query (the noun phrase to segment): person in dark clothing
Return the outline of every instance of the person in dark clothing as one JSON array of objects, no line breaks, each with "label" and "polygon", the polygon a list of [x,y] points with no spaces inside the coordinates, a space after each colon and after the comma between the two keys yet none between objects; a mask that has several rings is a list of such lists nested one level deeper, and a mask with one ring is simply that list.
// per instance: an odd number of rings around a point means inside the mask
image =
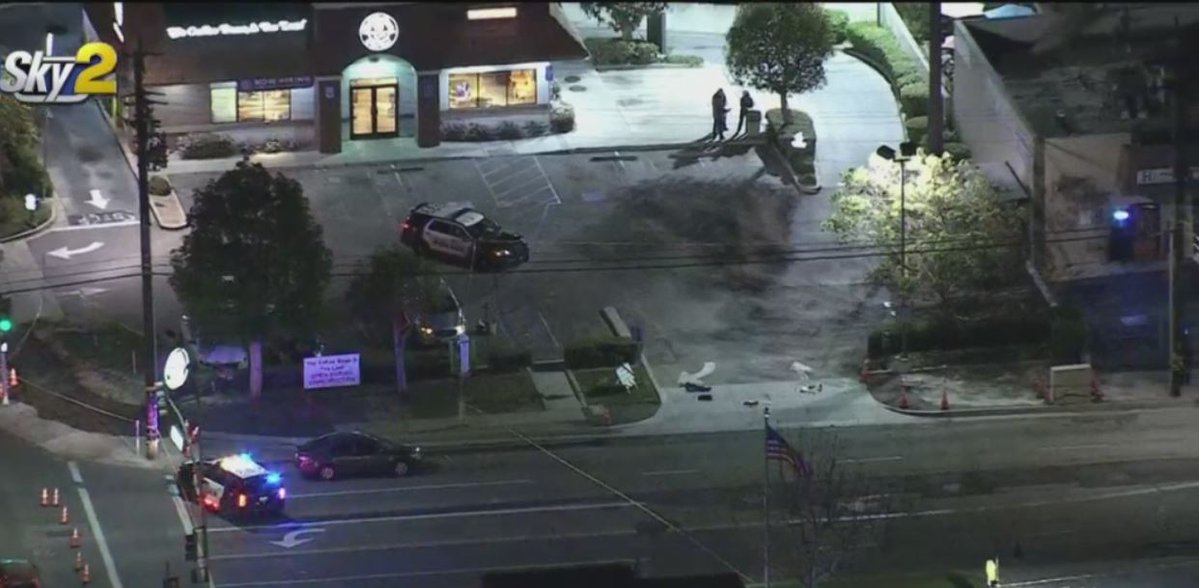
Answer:
[{"label": "person in dark clothing", "polygon": [[748,133],[747,122],[748,112],[754,108],[754,102],[747,89],[745,90],[740,99],[740,108],[738,126],[733,136],[739,135],[742,132],[743,126]]},{"label": "person in dark clothing", "polygon": [[726,115],[729,110],[727,107],[727,98],[722,89],[718,89],[712,98],[712,106],[713,126],[712,137],[724,140],[727,129],[727,122]]}]

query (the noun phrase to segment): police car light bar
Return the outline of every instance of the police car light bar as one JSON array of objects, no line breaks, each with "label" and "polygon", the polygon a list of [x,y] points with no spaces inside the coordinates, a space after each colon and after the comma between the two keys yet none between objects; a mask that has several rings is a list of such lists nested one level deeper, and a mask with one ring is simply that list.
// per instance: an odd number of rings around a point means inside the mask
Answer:
[{"label": "police car light bar", "polygon": [[248,453],[247,454],[233,455],[222,458],[217,462],[220,468],[242,478],[250,477],[268,473],[263,467],[251,459]]}]

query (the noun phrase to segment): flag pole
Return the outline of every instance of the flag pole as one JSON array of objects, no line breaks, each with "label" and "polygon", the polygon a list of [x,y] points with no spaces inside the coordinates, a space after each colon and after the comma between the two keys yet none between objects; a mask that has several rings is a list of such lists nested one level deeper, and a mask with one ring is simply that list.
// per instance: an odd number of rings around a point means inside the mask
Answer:
[{"label": "flag pole", "polygon": [[766,449],[766,445],[769,441],[769,422],[770,414],[769,407],[765,407],[763,415],[764,421],[764,442],[763,446],[764,462],[763,497],[763,581],[765,588],[770,588],[770,547],[769,480],[769,466],[770,460],[769,453]]}]

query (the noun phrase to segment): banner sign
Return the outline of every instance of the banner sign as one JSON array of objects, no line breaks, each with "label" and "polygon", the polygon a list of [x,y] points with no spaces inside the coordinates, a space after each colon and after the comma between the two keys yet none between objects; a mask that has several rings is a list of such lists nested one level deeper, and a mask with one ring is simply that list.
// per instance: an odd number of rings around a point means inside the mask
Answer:
[{"label": "banner sign", "polygon": [[360,354],[329,355],[305,358],[303,368],[304,390],[351,386],[356,386],[361,383],[360,374]]},{"label": "banner sign", "polygon": [[279,78],[260,78],[241,80],[237,81],[237,89],[241,92],[250,92],[311,87],[315,80],[310,76],[290,76]]}]

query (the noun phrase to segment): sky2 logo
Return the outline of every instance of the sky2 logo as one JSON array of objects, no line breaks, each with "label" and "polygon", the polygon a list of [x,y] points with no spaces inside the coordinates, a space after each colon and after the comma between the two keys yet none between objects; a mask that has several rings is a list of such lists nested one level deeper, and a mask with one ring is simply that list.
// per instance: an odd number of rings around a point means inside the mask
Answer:
[{"label": "sky2 logo", "polygon": [[91,95],[114,95],[118,92],[115,79],[101,80],[115,72],[117,61],[116,51],[110,44],[95,42],[83,45],[74,56],[46,56],[43,51],[13,51],[5,58],[3,76],[0,80],[0,91],[11,94],[20,102],[34,104],[75,104],[83,102]]}]

